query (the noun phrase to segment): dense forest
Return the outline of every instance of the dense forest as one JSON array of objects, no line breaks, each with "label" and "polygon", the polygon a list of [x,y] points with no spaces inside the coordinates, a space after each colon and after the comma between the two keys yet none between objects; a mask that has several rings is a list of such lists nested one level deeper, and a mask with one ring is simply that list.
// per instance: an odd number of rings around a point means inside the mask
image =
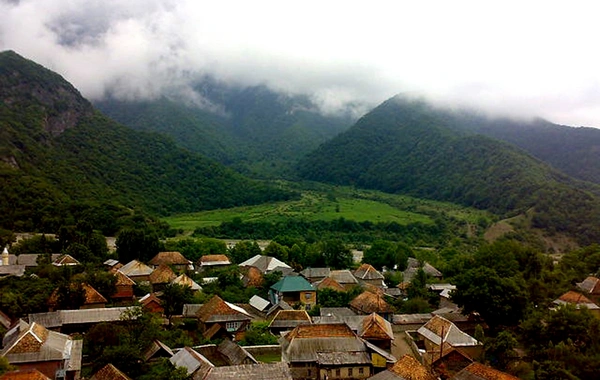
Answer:
[{"label": "dense forest", "polygon": [[458,125],[473,123],[472,119],[458,117],[461,115],[438,111],[423,101],[412,101],[407,105],[404,98],[394,98],[387,101],[360,119],[352,128],[324,144],[299,164],[300,175],[312,180],[367,188],[453,202],[494,212],[501,215],[515,215],[533,208],[536,214],[535,223],[538,227],[555,231],[564,231],[577,236],[582,242],[587,243],[600,239],[600,230],[596,228],[599,211],[598,187],[576,181],[511,145],[490,138],[458,130]]},{"label": "dense forest", "polygon": [[122,126],[100,114],[63,78],[12,52],[0,54],[0,121],[2,125],[2,139],[0,143],[0,165],[1,227],[14,230],[39,230],[54,231],[66,216],[63,212],[78,204],[93,206],[109,204],[116,208],[137,209],[160,215],[171,213],[261,203],[288,198],[293,195],[272,185],[249,179],[218,163],[178,147],[170,140],[160,135],[137,132]]}]

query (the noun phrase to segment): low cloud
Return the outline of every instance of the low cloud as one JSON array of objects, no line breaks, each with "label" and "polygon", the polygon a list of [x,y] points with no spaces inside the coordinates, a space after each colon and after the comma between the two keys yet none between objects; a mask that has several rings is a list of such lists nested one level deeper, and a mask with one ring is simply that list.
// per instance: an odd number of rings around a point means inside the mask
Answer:
[{"label": "low cloud", "polygon": [[185,0],[59,0],[0,0],[0,50],[11,49],[60,73],[93,100],[110,95],[124,99],[149,99],[171,94],[206,107],[215,107],[193,91],[193,84],[207,75],[232,84],[263,85],[289,94],[308,94],[326,113],[352,108],[361,112],[400,92],[418,93],[448,104],[478,106],[495,113],[523,116],[539,116],[562,124],[600,126],[600,55],[595,46],[600,27],[595,18],[596,3],[557,4],[550,2],[512,2],[432,1],[414,2],[376,1],[371,3],[334,1],[293,3],[277,1],[240,2],[223,0],[215,4]]}]

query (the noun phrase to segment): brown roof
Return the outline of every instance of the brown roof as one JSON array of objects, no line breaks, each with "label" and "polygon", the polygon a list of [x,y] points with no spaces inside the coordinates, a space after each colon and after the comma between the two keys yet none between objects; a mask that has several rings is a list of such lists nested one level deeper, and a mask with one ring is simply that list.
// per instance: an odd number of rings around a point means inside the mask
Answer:
[{"label": "brown roof", "polygon": [[213,255],[204,255],[200,258],[200,262],[204,264],[208,263],[219,262],[230,262],[230,260],[226,255],[220,254],[215,254]]},{"label": "brown roof", "polygon": [[226,302],[222,300],[219,296],[215,295],[206,303],[199,309],[196,315],[201,322],[206,323],[213,319],[217,316],[234,316],[238,315],[244,319],[250,319],[249,315],[242,309]]},{"label": "brown roof", "polygon": [[150,274],[149,279],[150,283],[155,284],[162,284],[169,283],[178,276],[176,275],[170,267],[164,264],[161,264]]},{"label": "brown roof", "polygon": [[474,362],[456,374],[452,379],[455,380],[518,380],[518,378],[508,374],[476,362]]},{"label": "brown roof", "polygon": [[342,286],[342,285],[332,278],[331,277],[327,277],[320,281],[315,284],[317,289],[319,290],[326,289],[331,289],[337,291],[343,292],[347,290]]},{"label": "brown roof", "polygon": [[362,279],[365,280],[384,279],[384,276],[372,266],[369,264],[364,263],[366,264],[362,264],[354,273],[354,277]]},{"label": "brown roof", "polygon": [[155,257],[150,260],[149,264],[153,265],[158,266],[162,264],[167,265],[187,265],[192,263],[187,259],[179,252],[175,251],[170,252],[159,252]]},{"label": "brown roof", "polygon": [[[84,305],[96,304],[103,303],[107,303],[106,298],[90,285],[86,283],[81,283],[82,287],[84,291],[85,297]],[[58,288],[53,291],[48,301],[48,304],[53,307],[57,306],[58,300]],[[70,285],[73,290],[76,286],[76,283],[72,282]]]},{"label": "brown roof", "polygon": [[436,376],[435,376],[423,365],[413,357],[409,355],[405,355],[397,361],[389,370],[391,372],[400,376],[406,380],[437,380]]},{"label": "brown roof", "polygon": [[393,312],[391,306],[386,302],[381,294],[377,294],[367,291],[365,291],[357,296],[350,302],[350,306],[355,309],[365,314],[378,313],[389,313]]},{"label": "brown roof", "polygon": [[362,324],[362,328],[360,336],[365,339],[380,339],[387,340],[394,339],[392,328],[390,323],[377,314],[373,313],[363,319]]},{"label": "brown roof", "polygon": [[103,296],[95,289],[90,285],[86,283],[83,283],[82,285],[85,292],[85,304],[107,303],[107,299]]},{"label": "brown roof", "polygon": [[594,302],[592,301],[583,295],[575,291],[568,291],[568,292],[559,297],[558,299],[565,302],[575,304],[589,304]]},{"label": "brown roof", "polygon": [[152,293],[143,297],[139,300],[142,306],[146,306],[150,304],[151,303],[156,303],[162,307],[162,303],[160,299],[153,293]]},{"label": "brown roof", "polygon": [[102,368],[93,375],[89,380],[131,380],[131,378],[126,375],[111,364],[109,363]]},{"label": "brown roof", "polygon": [[131,286],[135,285],[135,282],[129,278],[129,277],[118,270],[117,270],[113,272],[117,279],[115,286]]},{"label": "brown roof", "polygon": [[0,380],[51,380],[51,379],[39,371],[35,369],[29,369],[27,370],[23,370],[8,372],[0,376]]},{"label": "brown roof", "polygon": [[264,283],[264,278],[262,273],[259,268],[252,266],[241,268],[245,272],[242,281],[246,287],[252,286],[257,287],[261,287]]},{"label": "brown roof", "polygon": [[66,254],[63,254],[53,261],[53,265],[57,266],[74,265],[80,265],[80,262],[74,258],[70,255]]},{"label": "brown roof", "polygon": [[288,341],[299,338],[318,338],[341,337],[354,337],[356,336],[352,330],[344,323],[338,323],[336,324],[313,324],[299,325],[287,334],[284,336]]}]

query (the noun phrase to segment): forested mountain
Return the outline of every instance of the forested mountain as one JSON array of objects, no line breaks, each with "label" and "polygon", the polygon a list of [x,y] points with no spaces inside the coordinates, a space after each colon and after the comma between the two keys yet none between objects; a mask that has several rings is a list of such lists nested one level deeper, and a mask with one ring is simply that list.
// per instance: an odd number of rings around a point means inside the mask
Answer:
[{"label": "forested mountain", "polygon": [[110,204],[130,209],[135,208],[162,214],[258,203],[290,197],[289,193],[257,181],[250,180],[218,163],[180,148],[173,142],[159,135],[138,132],[125,127],[100,114],[62,77],[11,51],[0,53],[0,227],[13,230],[54,229],[67,217],[74,204]]},{"label": "forested mountain", "polygon": [[470,130],[484,135],[505,141],[520,147],[536,157],[548,163],[554,167],[575,178],[600,184],[600,129],[585,127],[572,127],[557,125],[541,119],[530,121],[519,121],[507,119],[492,119],[481,117],[481,123],[466,125]]},{"label": "forested mountain", "polygon": [[299,167],[300,176],[312,180],[368,188],[454,202],[507,215],[523,212],[534,206],[534,225],[552,231],[564,231],[583,241],[600,238],[600,202],[597,196],[598,188],[593,185],[578,182],[512,145],[471,132],[471,127],[481,122],[481,116],[436,108],[421,100],[410,100],[400,96],[387,101],[360,119],[352,128],[321,146],[304,160]]},{"label": "forested mountain", "polygon": [[244,87],[230,85],[206,78],[194,87],[195,94],[202,99],[202,104],[193,104],[190,99],[175,99],[163,98],[152,101],[129,102],[112,99],[96,102],[96,106],[108,116],[134,129],[157,132],[171,136],[179,145],[217,160],[244,173],[265,177],[286,175],[297,160],[314,149],[320,144],[349,127],[354,122],[350,116],[326,116],[318,112],[315,104],[305,96],[295,96],[278,93],[263,86]]}]

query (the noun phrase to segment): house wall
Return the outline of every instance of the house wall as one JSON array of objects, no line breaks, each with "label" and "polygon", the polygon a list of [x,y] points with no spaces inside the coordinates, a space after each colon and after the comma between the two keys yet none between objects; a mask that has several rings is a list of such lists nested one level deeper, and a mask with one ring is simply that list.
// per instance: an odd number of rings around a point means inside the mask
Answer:
[{"label": "house wall", "polygon": [[291,375],[294,380],[314,380],[325,379],[323,378],[319,378],[319,371],[315,363],[290,363],[289,366]]},{"label": "house wall", "polygon": [[316,291],[302,291],[304,292],[300,292],[300,300],[303,304],[312,306],[316,304]]},{"label": "house wall", "polygon": [[35,369],[41,372],[45,375],[54,380],[57,371],[61,366],[61,361],[46,361],[44,362],[24,363],[10,364],[16,366],[20,370],[26,370]]},{"label": "house wall", "polygon": [[323,380],[327,379],[329,380],[336,379],[363,379],[367,378],[371,376],[371,372],[370,367],[362,365],[364,366],[347,366],[331,368],[319,368],[319,380]]}]

